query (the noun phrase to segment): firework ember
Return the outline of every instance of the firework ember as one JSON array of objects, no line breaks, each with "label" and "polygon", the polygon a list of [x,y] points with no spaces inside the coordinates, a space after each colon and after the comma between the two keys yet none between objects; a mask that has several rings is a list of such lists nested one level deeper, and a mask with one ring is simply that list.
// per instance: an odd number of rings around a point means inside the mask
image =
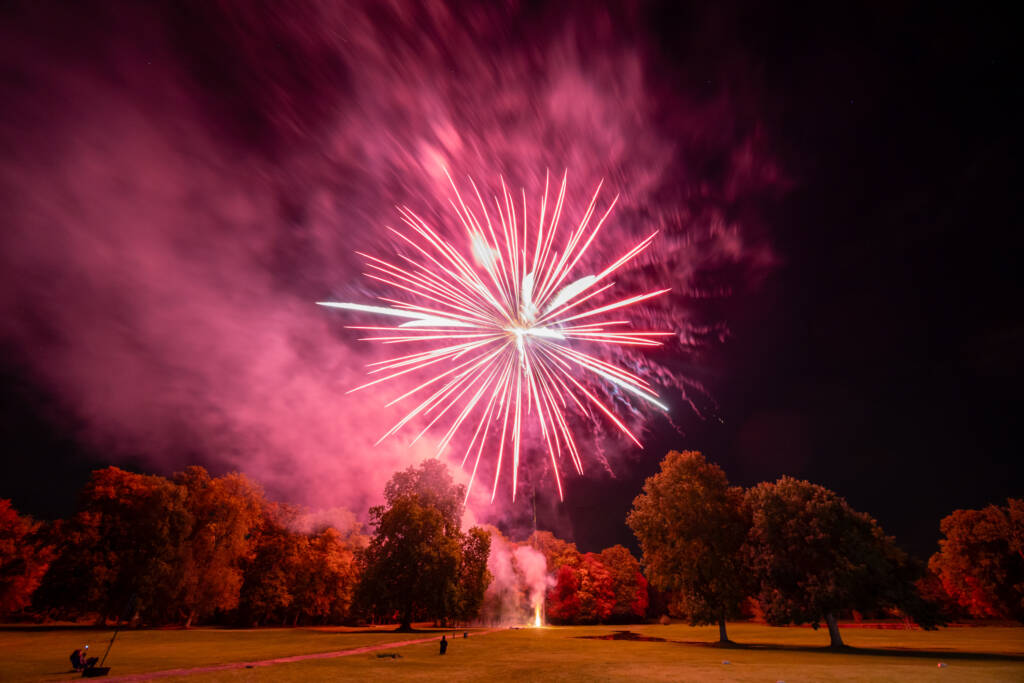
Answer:
[{"label": "firework ember", "polygon": [[419,402],[380,439],[384,440],[418,417],[428,421],[412,443],[443,419],[449,424],[436,449],[440,457],[465,423],[475,424],[461,464],[473,461],[468,497],[487,442],[497,439],[497,459],[491,497],[494,501],[504,458],[512,458],[512,498],[516,496],[526,422],[533,419],[549,456],[560,498],[563,494],[558,462],[568,457],[577,473],[584,472],[580,452],[567,417],[568,410],[598,421],[597,410],[635,443],[641,443],[593,388],[595,383],[609,383],[663,410],[669,410],[644,378],[585,351],[588,345],[655,347],[672,331],[635,331],[628,320],[620,318],[624,309],[670,291],[665,289],[613,296],[613,275],[650,246],[657,232],[649,235],[599,272],[581,275],[574,272],[614,208],[617,197],[598,215],[599,185],[578,225],[568,230],[560,229],[567,183],[566,172],[554,197],[548,177],[535,222],[531,222],[525,189],[517,199],[501,180],[501,196],[493,195],[493,214],[475,182],[467,202],[449,175],[454,194],[451,204],[464,230],[468,251],[462,251],[406,206],[398,209],[408,232],[392,230],[408,251],[388,260],[364,254],[369,277],[395,289],[395,295],[412,301],[380,296],[384,306],[324,301],[320,305],[404,320],[395,326],[352,326],[373,333],[363,339],[386,344],[422,343],[429,347],[372,364],[370,374],[381,376],[351,391],[358,391],[416,371],[432,372],[429,378],[387,404],[415,397]]}]

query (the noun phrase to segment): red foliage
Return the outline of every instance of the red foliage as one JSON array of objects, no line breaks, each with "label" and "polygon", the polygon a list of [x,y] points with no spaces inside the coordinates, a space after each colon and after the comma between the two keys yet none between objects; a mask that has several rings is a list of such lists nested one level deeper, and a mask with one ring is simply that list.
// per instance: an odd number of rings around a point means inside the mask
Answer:
[{"label": "red foliage", "polygon": [[616,605],[616,593],[613,575],[596,554],[588,553],[580,556],[580,561],[576,566],[562,565],[558,571],[555,587],[548,594],[548,616],[551,621],[562,623],[596,623],[608,621]]},{"label": "red foliage", "polygon": [[644,617],[649,604],[648,587],[648,582],[641,572],[637,570],[634,577],[635,587],[635,591],[634,598],[630,605],[633,616],[640,618]]},{"label": "red foliage", "polygon": [[39,525],[30,518],[21,516],[12,508],[9,500],[0,499],[0,615],[6,615],[24,608],[30,603],[32,595],[40,583],[53,557],[53,548],[45,545],[38,536]]},{"label": "red foliage", "polygon": [[1024,622],[1024,501],[1009,499],[1006,506],[991,505],[981,510],[957,510],[942,520],[940,526],[944,537],[940,542],[940,551],[930,559],[930,569],[939,579],[943,591],[972,616],[979,618],[1011,618]]},{"label": "red foliage", "polygon": [[578,568],[580,611],[579,619],[581,623],[595,623],[607,621],[611,615],[616,603],[616,597],[613,577],[607,566],[600,559],[598,555],[592,553],[588,553],[582,556],[580,564]]},{"label": "red foliage", "polygon": [[579,584],[576,571],[572,566],[562,565],[558,571],[554,588],[547,594],[547,616],[552,622],[567,623],[575,623],[579,617],[580,611],[580,602],[578,592]]}]

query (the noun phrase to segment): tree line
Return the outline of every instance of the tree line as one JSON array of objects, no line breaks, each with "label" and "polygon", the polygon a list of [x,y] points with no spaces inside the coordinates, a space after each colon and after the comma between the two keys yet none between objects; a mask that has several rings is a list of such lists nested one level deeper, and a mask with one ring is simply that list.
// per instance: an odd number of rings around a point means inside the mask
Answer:
[{"label": "tree line", "polygon": [[306,532],[298,531],[303,513],[299,508],[267,500],[258,486],[238,473],[213,478],[202,467],[191,467],[170,479],[108,467],[94,472],[80,493],[77,510],[71,518],[44,525],[17,516],[8,505],[0,505],[0,537],[9,538],[16,554],[9,557],[6,542],[0,548],[2,611],[6,614],[26,609],[45,619],[94,618],[98,624],[115,618],[153,624],[192,624],[199,620],[252,625],[345,620],[350,613],[357,581],[357,556],[368,540],[357,528],[339,530],[328,526]]},{"label": "tree line", "polygon": [[670,612],[695,624],[719,624],[721,642],[728,642],[725,621],[753,613],[771,625],[826,624],[832,647],[843,647],[838,625],[839,616],[854,612],[903,617],[931,629],[957,616],[998,617],[1024,621],[1024,502],[1011,499],[1005,508],[992,506],[980,511],[959,510],[942,520],[940,549],[926,567],[903,552],[870,515],[855,510],[839,495],[821,486],[787,477],[746,489],[730,485],[723,471],[697,452],[670,452],[635,500],[627,521],[640,542],[644,569],[651,584],[667,594]]},{"label": "tree line", "polygon": [[[340,525],[314,524],[300,508],[268,500],[257,485],[237,472],[216,478],[197,466],[169,478],[133,473],[111,467],[94,472],[81,492],[76,512],[68,519],[44,524],[17,513],[6,500],[0,500],[0,616],[45,619],[120,619],[146,624],[296,625],[377,621],[386,623],[499,621],[511,603],[520,614],[541,596],[548,621],[565,624],[628,622],[668,613],[696,624],[718,624],[726,641],[726,620],[755,616],[771,624],[824,623],[835,646],[842,645],[837,619],[854,613],[911,618],[926,628],[962,616],[1024,620],[1024,501],[977,510],[958,510],[942,520],[940,548],[926,567],[906,555],[869,515],[853,510],[841,497],[824,487],[786,477],[746,489],[730,485],[723,471],[698,453],[671,452],[635,501],[627,522],[641,543],[640,561],[621,545],[589,554],[543,530],[516,544],[492,527],[463,529],[463,488],[455,484],[443,464],[433,459],[394,475],[385,489],[383,504],[370,509],[368,532],[351,521]],[[511,559],[496,581],[492,544]],[[539,571],[530,553],[543,557]]]}]

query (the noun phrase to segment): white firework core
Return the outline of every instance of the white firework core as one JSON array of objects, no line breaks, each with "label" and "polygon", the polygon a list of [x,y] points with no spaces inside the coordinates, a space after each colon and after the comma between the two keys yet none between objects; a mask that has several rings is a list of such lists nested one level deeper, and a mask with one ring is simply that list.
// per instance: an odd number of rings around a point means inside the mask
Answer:
[{"label": "white firework core", "polygon": [[558,462],[567,457],[579,474],[583,471],[580,454],[566,415],[572,409],[595,421],[594,407],[639,446],[639,440],[591,389],[596,381],[610,383],[660,409],[669,410],[643,378],[584,351],[588,344],[655,347],[670,331],[633,331],[628,320],[608,319],[609,315],[670,291],[658,289],[589,308],[584,304],[601,295],[610,298],[614,283],[606,280],[650,245],[656,232],[639,242],[601,272],[569,279],[609,216],[618,196],[593,225],[600,184],[579,224],[567,232],[559,229],[567,181],[564,173],[553,208],[550,204],[548,179],[537,218],[531,229],[524,190],[520,210],[502,179],[500,196],[493,196],[496,221],[473,180],[469,180],[480,210],[469,208],[454,183],[452,205],[468,237],[470,260],[407,207],[398,209],[409,233],[392,230],[415,256],[399,254],[389,260],[366,255],[367,277],[392,287],[398,296],[412,295],[412,302],[381,295],[382,305],[323,301],[319,305],[403,320],[394,326],[352,326],[380,334],[363,339],[387,344],[422,343],[423,350],[371,364],[370,375],[383,375],[351,391],[357,391],[419,370],[431,373],[428,379],[387,405],[418,396],[419,402],[380,439],[389,437],[417,417],[429,419],[412,443],[447,415],[448,427],[436,450],[440,457],[465,422],[476,425],[462,461],[463,467],[474,454],[468,497],[488,438],[497,439],[497,459],[491,499],[495,497],[507,445],[511,446],[513,499],[516,494],[523,432],[528,418],[536,421],[550,458],[560,498],[563,494]]}]

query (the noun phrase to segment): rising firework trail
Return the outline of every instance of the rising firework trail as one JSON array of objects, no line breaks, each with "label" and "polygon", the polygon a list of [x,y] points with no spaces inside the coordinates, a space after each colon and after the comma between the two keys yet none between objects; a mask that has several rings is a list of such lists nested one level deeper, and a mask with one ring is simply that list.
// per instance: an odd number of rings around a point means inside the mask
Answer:
[{"label": "rising firework trail", "polygon": [[560,499],[563,495],[558,461],[568,456],[577,472],[583,473],[579,450],[565,414],[572,409],[596,422],[595,407],[639,446],[638,439],[595,392],[595,383],[610,383],[663,410],[669,410],[643,378],[586,352],[587,345],[655,347],[672,331],[633,331],[629,320],[619,319],[624,309],[668,292],[665,288],[615,299],[611,276],[649,247],[657,233],[652,233],[598,273],[570,278],[610,215],[618,196],[595,221],[600,184],[577,227],[560,230],[567,180],[565,173],[552,206],[547,178],[536,223],[529,221],[525,189],[519,203],[501,180],[501,196],[493,195],[494,214],[471,178],[472,195],[468,204],[449,175],[455,197],[450,201],[468,238],[469,253],[460,251],[411,210],[401,206],[398,211],[408,231],[391,230],[409,249],[387,260],[365,254],[368,277],[394,288],[396,296],[412,296],[416,303],[382,296],[380,305],[324,301],[319,305],[401,319],[395,326],[352,326],[373,333],[363,339],[386,344],[420,343],[429,348],[371,364],[370,374],[382,376],[350,391],[358,391],[413,372],[430,371],[430,378],[391,401],[388,405],[416,396],[421,401],[379,439],[379,443],[419,416],[429,421],[412,442],[447,416],[448,427],[436,450],[441,455],[464,423],[476,424],[461,464],[474,457],[468,497],[488,438],[499,439],[491,501],[496,493],[503,460],[511,446],[513,500],[516,494],[523,434],[531,417],[536,422],[550,458]]}]

